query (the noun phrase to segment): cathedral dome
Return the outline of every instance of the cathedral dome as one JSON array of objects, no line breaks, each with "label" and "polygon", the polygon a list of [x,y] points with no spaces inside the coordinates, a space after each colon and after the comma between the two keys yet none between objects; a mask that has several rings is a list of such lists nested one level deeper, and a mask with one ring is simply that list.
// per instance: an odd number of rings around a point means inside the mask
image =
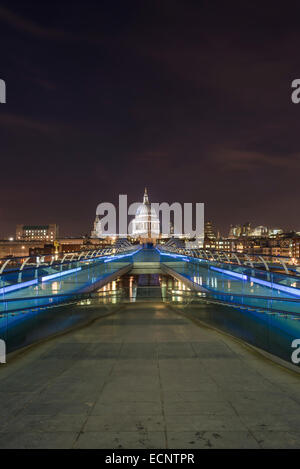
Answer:
[{"label": "cathedral dome", "polygon": [[132,223],[132,236],[138,238],[157,238],[160,233],[160,224],[159,219],[155,210],[151,205],[149,201],[148,196],[147,190],[145,187],[145,194],[144,192],[143,202],[138,208],[134,219]]},{"label": "cathedral dome", "polygon": [[149,204],[141,204],[138,208],[136,212],[136,217],[150,216],[154,218],[157,218],[157,215],[155,209]]}]

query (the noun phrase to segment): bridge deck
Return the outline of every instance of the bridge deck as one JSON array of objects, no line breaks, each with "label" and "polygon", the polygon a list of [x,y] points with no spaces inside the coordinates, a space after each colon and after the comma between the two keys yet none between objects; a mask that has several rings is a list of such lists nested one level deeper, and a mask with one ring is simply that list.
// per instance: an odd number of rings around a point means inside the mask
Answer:
[{"label": "bridge deck", "polygon": [[299,375],[281,368],[225,335],[195,323],[178,314],[162,303],[126,304],[118,313],[95,321],[89,325],[21,352],[7,366],[0,365],[0,448],[38,448],[42,447],[69,448],[221,448],[239,447],[243,448],[270,447],[283,448],[300,446],[300,384]]}]

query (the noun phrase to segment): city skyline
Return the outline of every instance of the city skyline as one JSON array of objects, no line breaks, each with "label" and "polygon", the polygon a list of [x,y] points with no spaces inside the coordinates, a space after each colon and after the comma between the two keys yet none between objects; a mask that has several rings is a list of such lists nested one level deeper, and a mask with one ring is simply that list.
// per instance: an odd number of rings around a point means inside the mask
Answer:
[{"label": "city skyline", "polygon": [[[231,227],[235,227],[239,226],[241,227],[246,224],[250,223],[252,229],[258,228],[262,226],[266,227],[270,230],[275,229],[279,229],[286,233],[291,232],[299,233],[300,229],[294,226],[286,227],[279,223],[269,226],[265,223],[258,223],[246,221],[244,220],[233,223],[229,222],[228,226],[221,230],[215,222],[215,221],[210,219],[206,219],[203,221],[212,223],[215,232],[220,234],[222,237],[226,237],[229,234]],[[68,237],[89,236],[94,223],[95,215],[89,226],[88,226],[80,231],[72,232],[67,232],[64,230],[64,226],[62,226],[58,223],[54,223],[59,227],[60,237]],[[0,233],[0,239],[14,238],[16,233],[16,226],[20,225],[20,223],[16,224],[18,225],[13,226],[11,230],[6,233]],[[51,225],[53,220],[49,222],[46,216],[45,222],[28,223],[24,223],[24,225],[28,224],[29,225],[33,224],[40,225],[44,224]],[[129,219],[134,219],[134,216],[130,216]]]},{"label": "city skyline", "polygon": [[[260,237],[267,236],[269,233],[263,234],[255,234],[255,230],[261,228],[265,228],[269,231],[280,231],[284,233],[300,233],[296,228],[286,229],[278,224],[273,226],[267,226],[266,224],[260,225],[246,221],[248,222],[229,223],[227,231],[226,229],[225,232],[221,232],[216,225],[213,220],[204,220],[204,223],[208,223],[211,224],[214,232],[217,236],[219,234],[222,238],[230,237],[230,233],[233,228],[238,229],[238,228],[242,229],[244,226],[249,225],[249,231],[254,232],[249,235],[255,237]],[[54,224],[59,232],[61,238],[68,237],[90,237],[93,230],[93,226],[95,225],[95,221],[91,224],[90,228],[80,233],[65,233],[58,224]],[[18,240],[18,236],[16,235],[16,231],[22,226],[26,226],[26,224],[17,224],[12,231],[7,235],[3,236],[2,237],[0,233],[0,239],[13,239]],[[130,222],[135,218],[133,215],[128,217]],[[53,224],[47,222],[45,226],[47,228]],[[123,235],[117,231],[116,235]],[[164,234],[161,228],[159,233]],[[38,227],[43,225],[36,224]],[[170,233],[170,237],[172,237],[172,233]]]},{"label": "city skyline", "polygon": [[[6,103],[0,105],[1,170],[0,233],[9,236],[17,223],[57,223],[65,235],[89,232],[97,204],[102,201],[114,202],[115,193],[126,193],[134,201],[145,185],[151,188],[152,201],[205,202],[206,216],[224,233],[230,224],[249,220],[253,223],[299,230],[297,218],[299,201],[298,176],[300,165],[298,137],[299,107],[291,101],[291,82],[298,77],[297,63],[299,31],[296,16],[276,5],[271,8],[258,2],[215,5],[191,2],[187,10],[181,2],[147,2],[118,2],[102,5],[92,2],[90,8],[74,3],[71,14],[67,2],[43,4],[3,1],[0,10],[1,40],[12,53],[2,56],[1,78],[6,82]],[[278,32],[277,36],[270,34],[274,26]]]},{"label": "city skyline", "polygon": [[100,464],[128,464],[137,468],[145,464],[202,464],[203,450],[238,449],[299,449],[300,407],[300,252],[299,183],[300,161],[299,128],[300,109],[299,24],[300,3],[225,0],[85,0],[2,0],[0,6],[1,65],[0,70],[0,413],[0,449],[21,450],[72,450],[70,454],[85,454],[88,449],[98,450]]},{"label": "city skyline", "polygon": [[[270,230],[279,229],[286,233],[291,232],[299,233],[300,231],[296,226],[285,227],[279,223],[269,226],[265,223],[258,223],[252,222],[248,220],[241,220],[234,223],[233,222],[229,222],[228,226],[221,230],[214,220],[208,219],[204,219],[204,223],[208,222],[212,223],[212,225],[216,234],[219,233],[222,237],[226,237],[229,235],[231,227],[241,227],[249,223],[252,230],[263,226]],[[88,226],[80,231],[74,232],[66,232],[63,225],[62,227],[59,223],[54,223],[59,227],[60,237],[77,237],[90,236],[94,222],[95,215],[89,226]],[[0,233],[0,239],[15,238],[17,239],[16,232],[16,227],[20,226],[20,222],[17,225],[13,226],[9,232],[5,233]],[[53,220],[48,221],[47,217],[45,217],[44,220],[30,223],[27,222],[23,225],[43,225],[41,224],[52,225]],[[134,215],[128,217],[129,221],[134,219]]]}]

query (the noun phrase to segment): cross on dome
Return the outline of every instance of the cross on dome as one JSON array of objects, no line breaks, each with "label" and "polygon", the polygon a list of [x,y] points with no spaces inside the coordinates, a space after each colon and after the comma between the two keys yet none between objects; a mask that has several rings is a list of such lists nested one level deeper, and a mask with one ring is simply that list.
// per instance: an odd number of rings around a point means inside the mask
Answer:
[{"label": "cross on dome", "polygon": [[147,189],[145,186],[145,189],[143,199],[143,204],[149,204],[149,202]]}]

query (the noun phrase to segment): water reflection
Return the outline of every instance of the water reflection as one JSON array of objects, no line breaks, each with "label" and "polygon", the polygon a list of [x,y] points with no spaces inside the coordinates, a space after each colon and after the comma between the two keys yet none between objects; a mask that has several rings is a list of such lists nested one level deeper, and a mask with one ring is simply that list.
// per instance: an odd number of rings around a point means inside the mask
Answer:
[{"label": "water reflection", "polygon": [[[189,288],[182,282],[164,274],[147,274],[143,273],[138,275],[128,274],[119,278],[99,289],[93,296],[95,297],[104,304],[115,304],[119,302],[154,301],[181,301],[182,296],[182,292],[189,291]],[[173,292],[171,298],[170,297],[170,292]]]}]

